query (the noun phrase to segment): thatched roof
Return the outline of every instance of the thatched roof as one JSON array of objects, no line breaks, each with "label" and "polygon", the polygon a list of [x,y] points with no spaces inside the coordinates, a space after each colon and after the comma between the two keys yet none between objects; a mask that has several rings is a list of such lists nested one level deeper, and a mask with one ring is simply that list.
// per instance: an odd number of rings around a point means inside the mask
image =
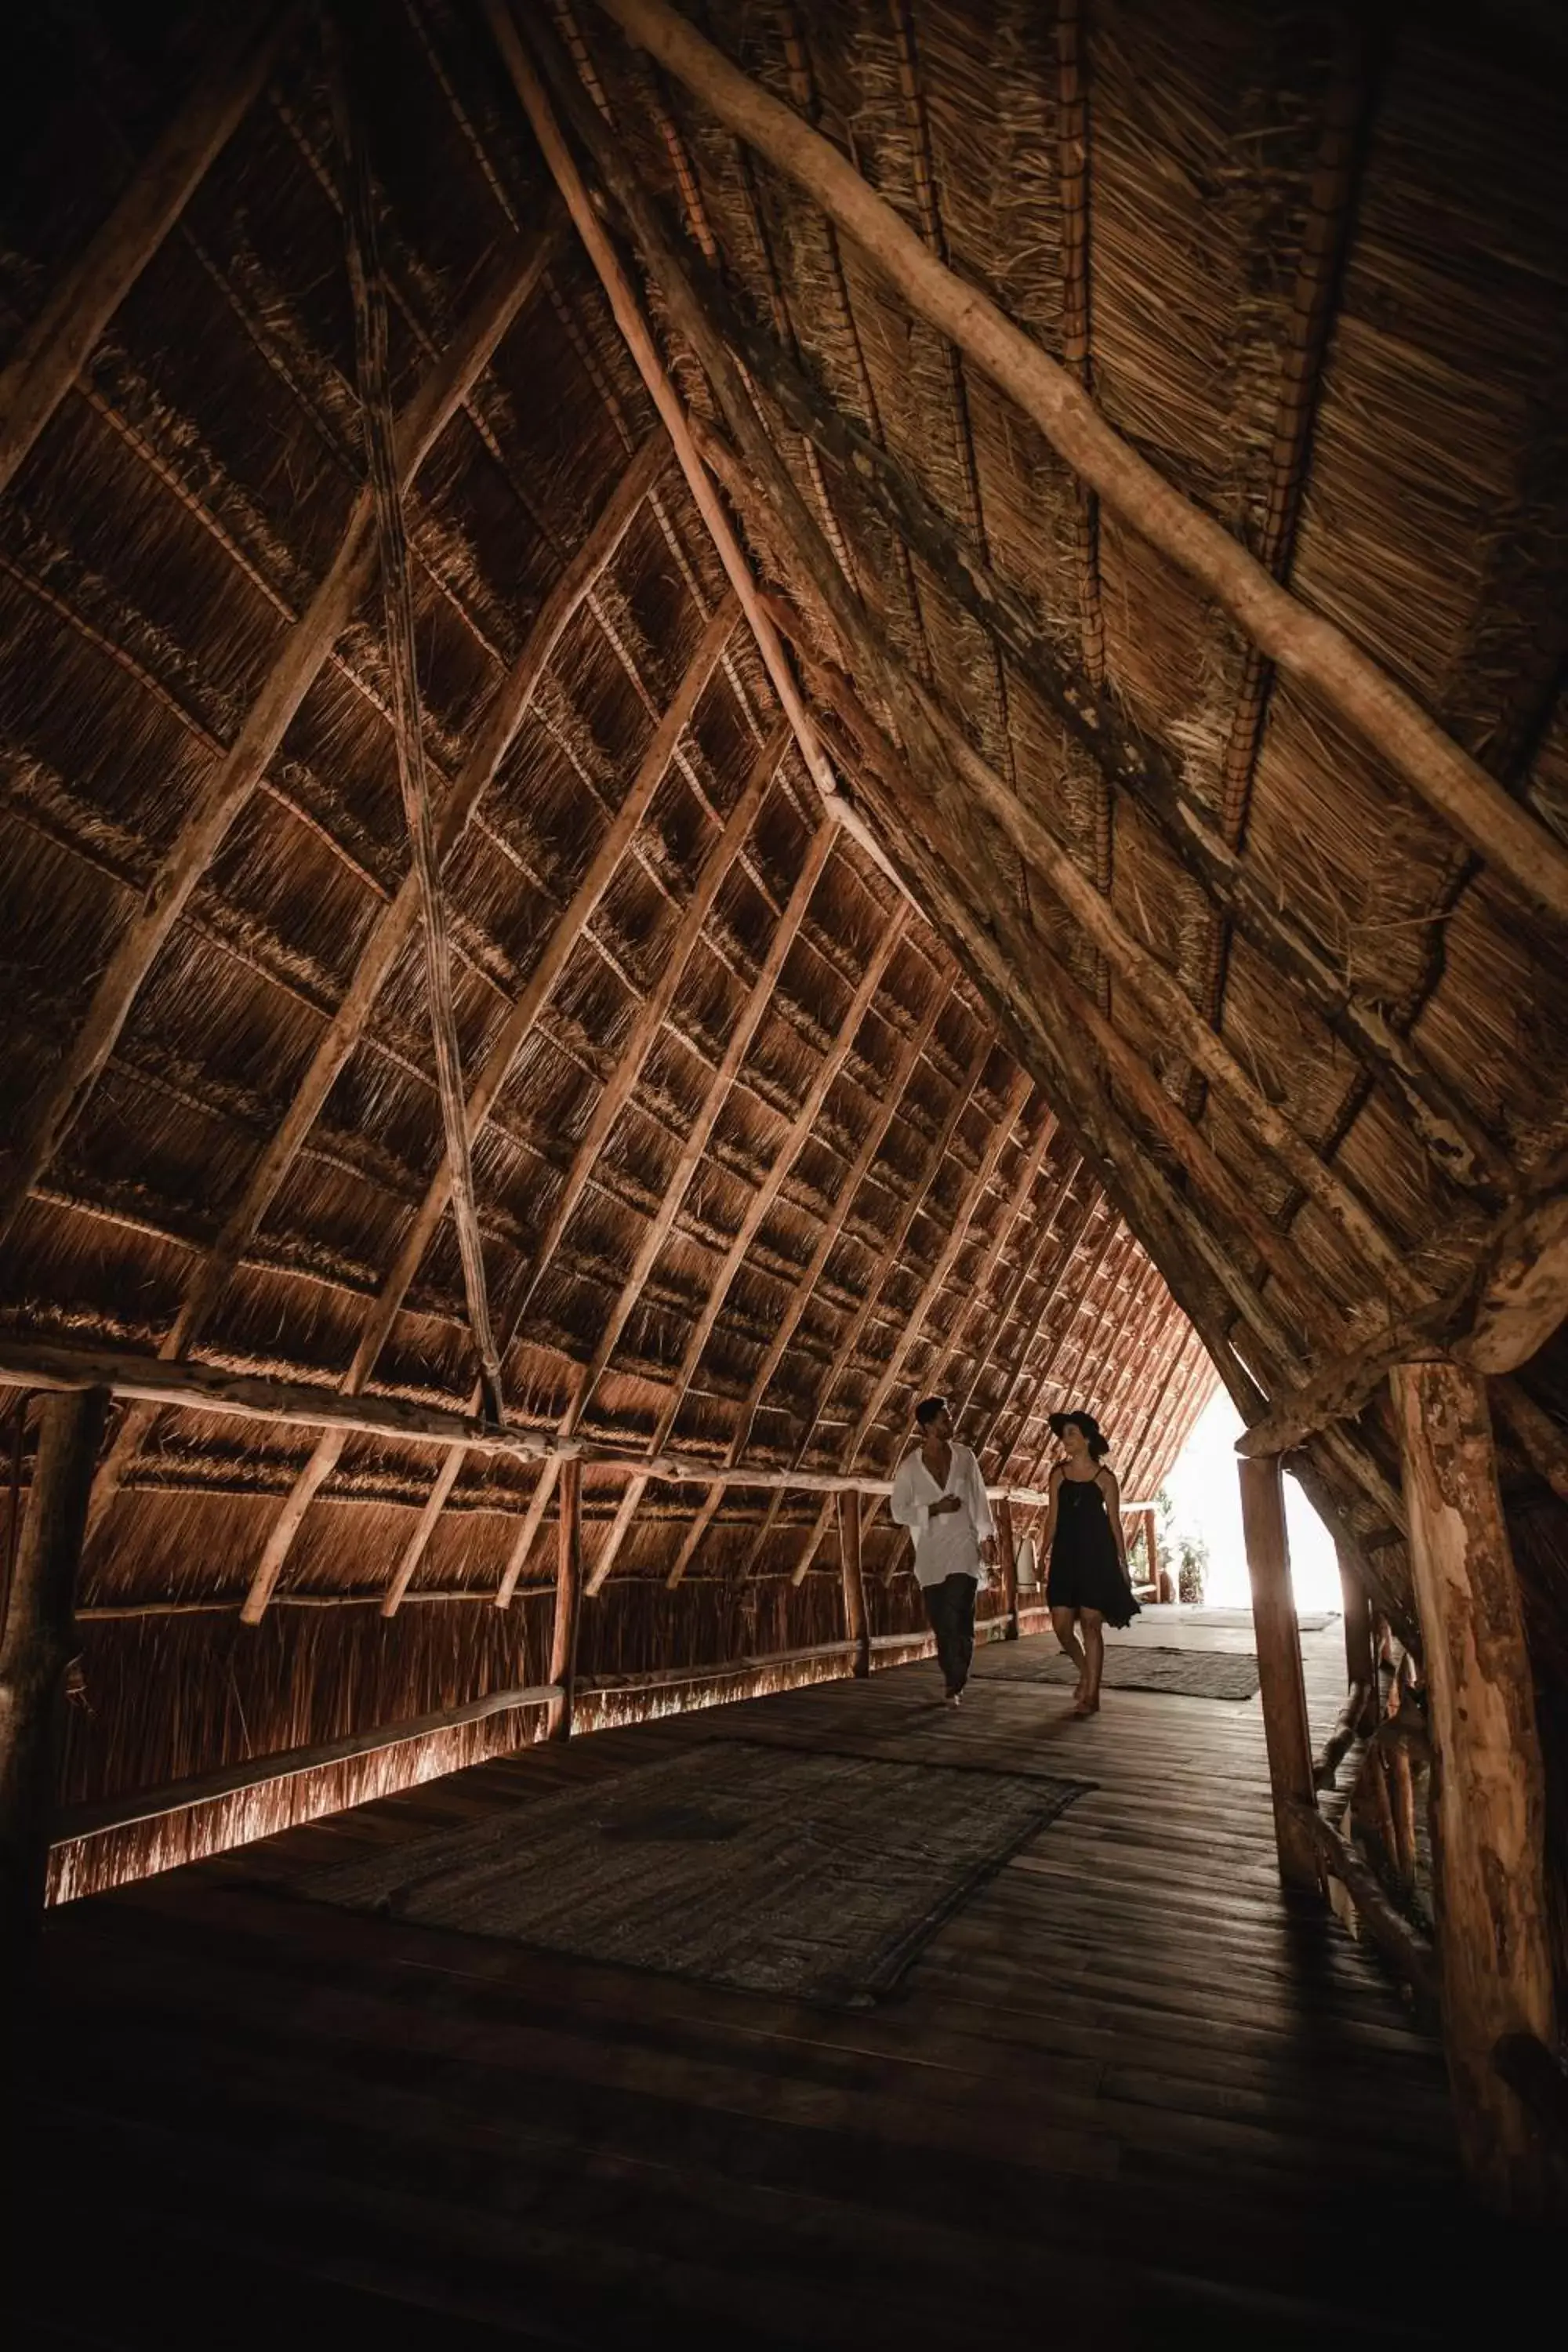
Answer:
[{"label": "thatched roof", "polygon": [[[426,760],[437,810],[462,804],[442,873],[467,1083],[489,1089],[472,1142],[476,1215],[508,1411],[637,1450],[887,1474],[914,1394],[946,1386],[991,1475],[1028,1485],[1047,1459],[1044,1414],[1085,1394],[1111,1426],[1125,1477],[1157,1484],[1206,1393],[1210,1360],[1249,1418],[1381,1319],[1460,1282],[1568,1142],[1564,930],[1125,518],[1087,494],[1035,424],[979,368],[911,313],[850,238],[593,5],[520,7],[526,44],[765,601],[826,761],[809,764],[477,0],[422,0],[349,19],[345,76],[368,151],[390,317],[390,400],[445,388],[406,504]],[[6,1132],[0,1317],[12,1337],[68,1340],[461,1408],[475,1393],[471,1277],[447,1207],[441,1108],[368,502],[339,142],[310,24],[258,11],[274,43],[203,173],[5,491]],[[1529,12],[1391,12],[1324,5],[764,0],[708,8],[710,35],[1090,392],[1104,418],[1314,613],[1328,616],[1527,811],[1547,856],[1568,843],[1568,103]],[[132,1408],[100,1480],[84,1599],[102,1714],[80,1746],[78,1793],[437,1701],[496,1674],[526,1682],[500,1582],[535,1583],[538,1472],[471,1454]],[[590,1546],[615,1546],[599,1663],[718,1655],[740,1609],[773,1611],[776,1648],[818,1633],[837,1606],[820,1496],[589,1473]],[[18,344],[203,75],[204,13],[135,11],[134,33],[35,28],[4,246],[5,329]],[[1568,1362],[1550,1349],[1517,1376],[1499,1424],[1544,1669],[1568,1670],[1560,1507],[1530,1408],[1561,1429]],[[1410,1613],[1396,1456],[1373,1402],[1298,1466],[1396,1615]],[[822,590],[627,203],[643,202],[743,364],[773,445],[871,634]],[[429,1631],[281,1603],[376,1599],[395,1581]],[[169,1675],[202,1696],[167,1735]],[[895,1531],[878,1522],[868,1565],[896,1565]]]}]

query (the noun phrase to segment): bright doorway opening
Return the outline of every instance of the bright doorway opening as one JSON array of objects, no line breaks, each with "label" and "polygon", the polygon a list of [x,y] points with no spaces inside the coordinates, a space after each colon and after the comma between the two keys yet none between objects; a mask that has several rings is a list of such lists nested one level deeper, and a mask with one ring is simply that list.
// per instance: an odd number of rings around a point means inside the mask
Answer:
[{"label": "bright doorway opening", "polygon": [[[1170,1531],[1178,1552],[1183,1537],[1207,1549],[1204,1600],[1206,1606],[1248,1608],[1250,1591],[1244,1544],[1235,1444],[1244,1426],[1224,1388],[1219,1389],[1198,1420],[1163,1486],[1172,1507]],[[1284,1482],[1293,1585],[1299,1612],[1340,1609],[1341,1591],[1335,1549],[1328,1531],[1295,1480],[1287,1475]],[[1165,1562],[1174,1577],[1176,1559]]]}]

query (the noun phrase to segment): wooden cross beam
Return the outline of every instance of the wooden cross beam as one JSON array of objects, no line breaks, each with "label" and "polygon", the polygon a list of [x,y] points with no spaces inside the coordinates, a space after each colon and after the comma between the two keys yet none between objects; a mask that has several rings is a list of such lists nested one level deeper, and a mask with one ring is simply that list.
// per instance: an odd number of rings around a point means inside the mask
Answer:
[{"label": "wooden cross beam", "polygon": [[1033,420],[1068,466],[1125,523],[1217,600],[1283,675],[1317,694],[1531,904],[1568,921],[1568,853],[1342,631],[1292,595],[1226,529],[1171,485],[1110,427],[1084,390],[990,299],[947,268],[829,142],[739,70],[664,0],[598,0],[605,12],[709,108],[726,127],[763,154],[838,224],[915,312],[957,343]]},{"label": "wooden cross beam", "polygon": [[[356,498],[326,576],[286,638],[234,741],[204,783],[139,905],[107,956],[81,1026],[53,1066],[48,1079],[31,1103],[0,1187],[0,1238],[8,1232],[32,1187],[47,1168],[92,1094],[144,982],[220,846],[263,777],[311,686],[367,587],[374,557],[374,498],[368,484]],[[526,250],[506,249],[450,345],[405,406],[396,427],[396,481],[405,494],[462,399],[543,277],[553,238],[550,229]]]},{"label": "wooden cross beam", "polygon": [[884,927],[832,1043],[821,1059],[768,1171],[755,1189],[689,1338],[672,1391],[657,1422],[651,1443],[653,1451],[660,1450],[672,1431],[727,1296],[790,1171],[815,1128],[832,1087],[850,1052],[903,934],[905,909],[900,908]]},{"label": "wooden cross beam", "polygon": [[1482,1372],[1508,1372],[1534,1355],[1568,1316],[1568,1192],[1557,1191],[1509,1214],[1495,1229],[1458,1286],[1416,1312],[1389,1320],[1373,1336],[1315,1371],[1238,1441],[1238,1452],[1250,1457],[1291,1450],[1331,1422],[1355,1415],[1394,1365],[1439,1351]]},{"label": "wooden cross beam", "polygon": [[[1018,1071],[1009,1087],[985,1147],[955,1204],[943,1244],[858,1417],[841,1456],[847,1470],[853,1465],[968,1239],[971,1225],[1034,1084],[1026,1071]],[[826,1524],[826,1514],[821,1512],[791,1578],[797,1586],[809,1570]]]},{"label": "wooden cross beam", "polygon": [[205,173],[263,89],[284,38],[297,21],[297,10],[252,0],[229,13],[189,96],[73,267],[63,275],[0,373],[0,491],[9,484],[86,363],[105,328],[179,218]]},{"label": "wooden cross beam", "polygon": [[832,1212],[823,1223],[810,1260],[790,1289],[763,1356],[739,1412],[736,1431],[725,1458],[733,1463],[748,1445],[758,1409],[854,1207],[856,1200],[902,1102],[909,1082],[932,1035],[948,997],[947,975],[940,971],[926,1013],[902,1045],[879,1090],[880,1100],[840,1188]]},{"label": "wooden cross beam", "polygon": [[795,1449],[794,1461],[803,1463],[816,1426],[855,1351],[888,1276],[900,1256],[916,1218],[925,1204],[961,1121],[993,1055],[994,1042],[983,1031],[941,1128],[933,1138],[902,1205],[868,1274],[859,1304],[851,1313],[817,1392],[816,1400]]},{"label": "wooden cross beam", "polygon": [[502,1410],[502,1373],[492,1325],[463,1095],[463,1074],[453,994],[447,908],[440,879],[440,857],[425,753],[413,601],[390,384],[388,310],[369,155],[356,106],[351,102],[335,18],[329,8],[320,17],[330,97],[343,175],[348,269],[353,304],[359,394],[374,516],[398,770],[425,949],[425,977],[454,1223],[486,1416],[499,1423]]},{"label": "wooden cross beam", "polygon": [[728,1097],[769,1005],[791,949],[836,843],[832,827],[820,825],[809,845],[788,904],[775,929],[767,954],[731,1032],[723,1057],[710,1082],[701,1108],[681,1149],[658,1208],[646,1227],[628,1274],[605,1322],[594,1356],[582,1377],[562,1426],[568,1434],[577,1427],[614,1353],[626,1324],[668,1237]]},{"label": "wooden cross beam", "polygon": [[[466,1104],[465,1118],[470,1137],[481,1129],[569,957],[644,819],[719,660],[735,619],[734,604],[727,599],[704,629],[679,688],[644,754],[626,796],[608,823],[573,898],[559,918],[526,984],[489,1042]],[[363,1391],[447,1205],[450,1171],[444,1155],[368,1316],[342,1386],[350,1395]],[[247,1623],[258,1622],[309,1506],[337,1463],[347,1437],[331,1432],[323,1436],[275,1519],[241,1615]]]}]

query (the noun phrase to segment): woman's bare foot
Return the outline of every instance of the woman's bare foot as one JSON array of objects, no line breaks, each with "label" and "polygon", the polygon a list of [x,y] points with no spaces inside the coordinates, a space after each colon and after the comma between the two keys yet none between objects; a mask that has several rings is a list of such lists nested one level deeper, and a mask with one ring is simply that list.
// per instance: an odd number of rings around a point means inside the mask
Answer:
[{"label": "woman's bare foot", "polygon": [[1080,1718],[1088,1717],[1099,1712],[1100,1703],[1098,1696],[1080,1695],[1069,1711],[1072,1716]]}]

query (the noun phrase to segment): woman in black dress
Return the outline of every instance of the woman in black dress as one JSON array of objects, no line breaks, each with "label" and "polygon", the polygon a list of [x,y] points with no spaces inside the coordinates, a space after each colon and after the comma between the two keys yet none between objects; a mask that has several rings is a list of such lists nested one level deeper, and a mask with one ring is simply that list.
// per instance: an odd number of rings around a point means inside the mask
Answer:
[{"label": "woman in black dress", "polygon": [[1104,1463],[1109,1446],[1091,1414],[1074,1412],[1049,1416],[1051,1429],[1062,1443],[1063,1457],[1050,1471],[1049,1508],[1043,1539],[1049,1559],[1047,1598],[1059,1646],[1079,1669],[1072,1713],[1084,1717],[1098,1711],[1104,1655],[1103,1625],[1126,1626],[1140,1609],[1131,1589],[1117,1479]]}]

